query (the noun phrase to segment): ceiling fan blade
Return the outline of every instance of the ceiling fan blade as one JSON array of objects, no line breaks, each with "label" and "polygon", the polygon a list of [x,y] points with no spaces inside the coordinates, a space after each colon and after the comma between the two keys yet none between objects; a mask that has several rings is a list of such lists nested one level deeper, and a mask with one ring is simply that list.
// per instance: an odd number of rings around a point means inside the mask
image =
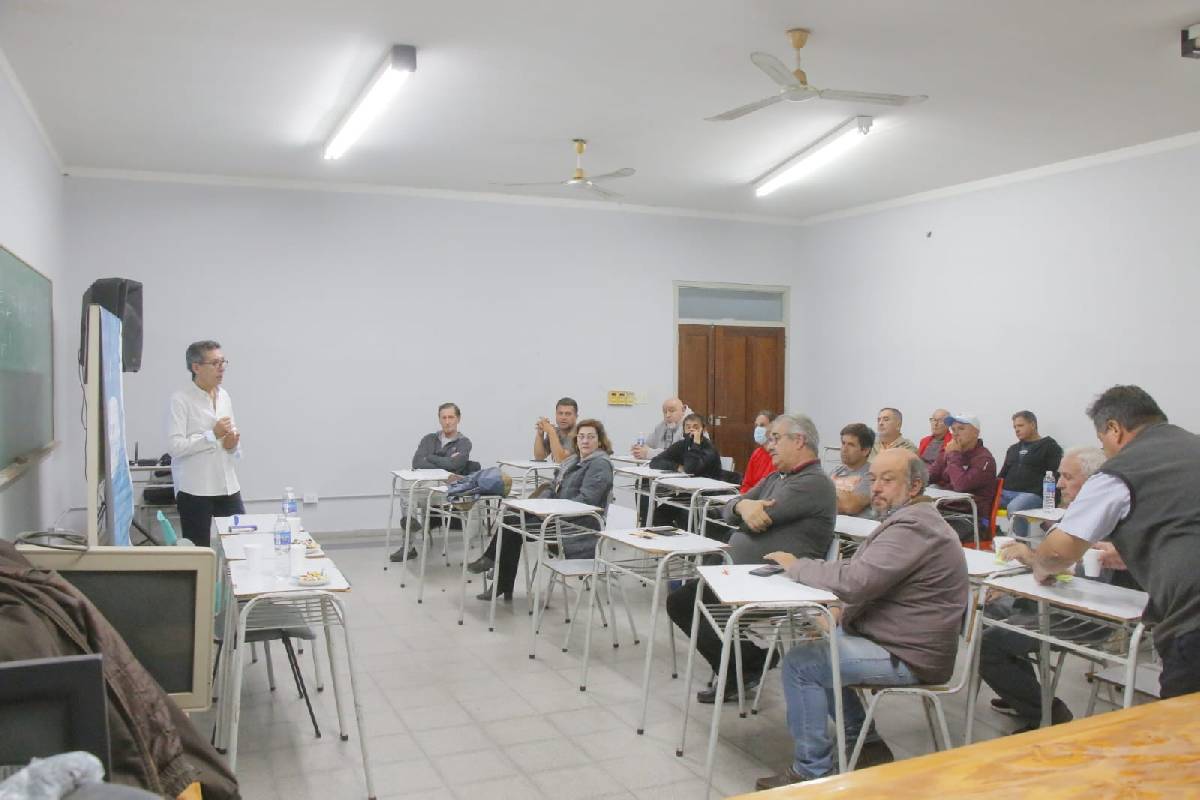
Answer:
[{"label": "ceiling fan blade", "polygon": [[630,177],[636,173],[635,169],[626,167],[611,172],[588,177],[590,181],[606,180],[606,179]]},{"label": "ceiling fan blade", "polygon": [[778,94],[773,96],[741,106],[711,117],[706,118],[707,121],[728,121],[736,119],[758,110],[775,104],[779,102],[783,99],[782,95]]},{"label": "ceiling fan blade", "polygon": [[551,182],[490,182],[489,185],[509,187],[543,187],[564,185],[568,181],[553,181]]},{"label": "ceiling fan blade", "polygon": [[877,104],[881,105],[898,106],[919,103],[928,99],[927,95],[918,95],[910,96],[893,94],[837,90],[822,90],[818,92],[820,99]]},{"label": "ceiling fan blade", "polygon": [[786,89],[802,85],[796,76],[776,57],[768,53],[760,52],[753,52],[750,57],[752,62],[775,82]]},{"label": "ceiling fan blade", "polygon": [[595,193],[608,200],[614,200],[623,197],[623,195],[603,188],[594,184],[591,179],[582,183],[586,188]]}]

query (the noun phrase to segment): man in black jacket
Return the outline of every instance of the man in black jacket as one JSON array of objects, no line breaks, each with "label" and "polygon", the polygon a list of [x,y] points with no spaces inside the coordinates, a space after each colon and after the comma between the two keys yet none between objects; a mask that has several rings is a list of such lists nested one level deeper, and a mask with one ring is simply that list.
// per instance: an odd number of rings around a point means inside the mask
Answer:
[{"label": "man in black jacket", "polygon": [[[1043,482],[1046,472],[1051,472],[1057,483],[1059,466],[1063,453],[1061,446],[1051,437],[1040,436],[1036,415],[1031,410],[1021,410],[1012,416],[1013,428],[1018,441],[1008,448],[1003,466],[997,476],[1005,481],[1001,499],[1001,507],[1006,508],[1011,516],[1014,512],[1042,507]],[[1023,538],[1029,535],[1028,521],[1017,516],[1013,521],[1013,534]]]},{"label": "man in black jacket", "polygon": [[[653,457],[649,463],[650,468],[687,473],[694,477],[704,477],[719,480],[721,476],[721,457],[712,441],[707,437],[703,420],[700,415],[693,413],[682,419],[683,437]],[[687,528],[688,513],[685,509],[664,505],[655,509],[655,523],[670,524],[680,528]],[[641,511],[642,519],[646,519],[648,502],[644,496]]]}]

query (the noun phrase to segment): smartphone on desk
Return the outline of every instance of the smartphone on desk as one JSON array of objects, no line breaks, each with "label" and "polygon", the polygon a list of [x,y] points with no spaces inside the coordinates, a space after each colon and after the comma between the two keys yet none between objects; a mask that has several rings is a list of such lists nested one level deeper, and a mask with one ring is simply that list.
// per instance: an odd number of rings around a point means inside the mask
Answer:
[{"label": "smartphone on desk", "polygon": [[678,535],[682,532],[676,528],[668,525],[662,526],[655,526],[642,529],[647,532],[657,534],[663,536],[671,536]]},{"label": "smartphone on desk", "polygon": [[785,571],[781,565],[771,563],[756,568],[750,571],[748,574],[762,577],[769,576],[781,573]]}]

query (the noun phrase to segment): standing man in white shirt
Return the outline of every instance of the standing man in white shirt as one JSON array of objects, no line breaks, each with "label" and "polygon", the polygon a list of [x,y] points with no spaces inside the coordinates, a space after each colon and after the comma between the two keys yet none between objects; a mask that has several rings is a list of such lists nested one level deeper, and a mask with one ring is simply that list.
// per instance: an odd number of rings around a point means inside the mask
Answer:
[{"label": "standing man in white shirt", "polygon": [[246,513],[233,463],[241,457],[240,434],[235,424],[230,397],[221,386],[227,363],[217,341],[205,340],[190,344],[186,352],[186,365],[192,380],[191,385],[171,395],[167,438],[178,510],[184,536],[198,546],[209,546],[213,517]]}]

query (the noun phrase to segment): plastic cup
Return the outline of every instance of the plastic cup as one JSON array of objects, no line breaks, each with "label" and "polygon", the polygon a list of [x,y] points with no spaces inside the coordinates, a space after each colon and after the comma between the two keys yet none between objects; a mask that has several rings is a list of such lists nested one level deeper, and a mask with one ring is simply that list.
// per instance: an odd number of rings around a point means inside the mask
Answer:
[{"label": "plastic cup", "polygon": [[1007,546],[1012,544],[1016,541],[1014,537],[1005,535],[1001,535],[993,537],[993,547],[996,554],[996,559],[999,563],[1005,561],[1000,555],[1001,551]]},{"label": "plastic cup", "polygon": [[1100,577],[1102,568],[1101,563],[1101,551],[1097,549],[1089,549],[1084,554],[1081,560],[1083,567],[1084,575],[1089,578],[1096,578]]},{"label": "plastic cup", "polygon": [[292,544],[289,549],[289,572],[290,576],[297,577],[303,574],[306,570],[306,546],[302,544]]},{"label": "plastic cup", "polygon": [[300,535],[302,528],[301,519],[299,516],[287,517],[287,521],[292,539],[296,539]]},{"label": "plastic cup", "polygon": [[259,544],[246,544],[244,547],[245,557],[249,571],[255,574],[262,574],[266,569],[265,557],[266,553],[264,546]]}]

